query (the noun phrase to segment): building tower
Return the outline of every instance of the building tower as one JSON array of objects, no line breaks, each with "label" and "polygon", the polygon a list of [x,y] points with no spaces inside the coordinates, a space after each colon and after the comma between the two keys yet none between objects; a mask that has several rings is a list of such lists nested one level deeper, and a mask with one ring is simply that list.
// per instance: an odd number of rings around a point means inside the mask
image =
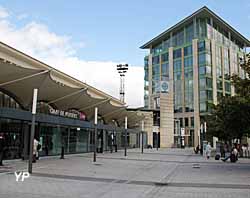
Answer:
[{"label": "building tower", "polygon": [[[160,112],[160,118],[159,127],[161,143],[162,148],[180,144],[180,137],[183,138],[186,146],[195,146],[200,145],[200,127],[205,121],[205,117],[211,110],[211,104],[217,104],[221,96],[234,95],[234,87],[231,85],[229,77],[233,74],[237,74],[244,79],[246,75],[239,65],[239,59],[244,56],[246,47],[250,47],[250,41],[243,36],[237,31],[212,11],[205,6],[198,10],[175,25],[154,38],[142,46],[141,49],[150,49],[149,54],[144,59],[144,69],[145,73],[144,80],[145,84],[144,89],[144,107],[150,109],[158,109]],[[164,81],[168,82],[169,88],[169,93],[163,93],[161,85]]]}]

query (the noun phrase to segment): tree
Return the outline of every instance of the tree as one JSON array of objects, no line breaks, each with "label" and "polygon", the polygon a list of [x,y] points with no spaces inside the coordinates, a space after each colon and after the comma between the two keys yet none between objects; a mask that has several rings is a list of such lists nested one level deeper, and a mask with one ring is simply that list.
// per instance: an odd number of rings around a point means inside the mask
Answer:
[{"label": "tree", "polygon": [[[233,84],[235,88],[236,96],[225,96],[221,98],[218,105],[214,105],[212,109],[211,115],[207,116],[208,128],[208,136],[215,136],[226,141],[236,138],[241,139],[245,135],[250,133],[250,78],[241,79],[239,76],[235,75],[231,77],[231,79]],[[246,60],[240,66],[245,70],[246,74],[250,77],[250,54],[248,54]]]}]

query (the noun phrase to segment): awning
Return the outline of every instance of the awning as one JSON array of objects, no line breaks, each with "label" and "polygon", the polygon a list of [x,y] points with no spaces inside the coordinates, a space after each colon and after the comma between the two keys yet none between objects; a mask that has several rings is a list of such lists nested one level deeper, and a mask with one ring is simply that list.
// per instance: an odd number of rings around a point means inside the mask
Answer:
[{"label": "awning", "polygon": [[33,89],[38,87],[38,101],[42,101],[52,105],[58,109],[63,110],[68,110],[73,109],[85,112],[89,120],[93,120],[94,114],[94,108],[98,106],[98,114],[102,116],[107,124],[114,120],[118,121],[120,126],[123,127],[124,119],[126,115],[128,118],[128,126],[131,127],[135,125],[137,121],[143,119],[143,117],[136,114],[136,112],[130,112],[126,110],[126,106],[112,97],[92,87],[78,81],[74,84],[69,80],[67,75],[62,73],[59,71],[52,68],[48,69],[48,67],[43,70],[41,68],[37,69],[18,65],[4,59],[0,59],[0,88],[13,95],[24,108],[29,109],[32,102],[33,93]]}]

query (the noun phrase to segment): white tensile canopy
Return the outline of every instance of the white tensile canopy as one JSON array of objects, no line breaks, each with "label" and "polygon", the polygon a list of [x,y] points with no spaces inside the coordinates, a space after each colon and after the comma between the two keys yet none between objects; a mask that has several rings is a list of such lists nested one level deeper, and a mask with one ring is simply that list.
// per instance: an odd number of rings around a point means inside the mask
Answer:
[{"label": "white tensile canopy", "polygon": [[0,57],[0,88],[13,95],[18,102],[23,105],[24,108],[29,109],[32,101],[33,93],[33,88],[38,88],[38,101],[43,101],[54,106],[58,109],[63,110],[68,110],[73,109],[84,112],[91,121],[94,116],[94,108],[98,106],[98,114],[100,114],[107,124],[115,120],[122,126],[123,126],[125,116],[128,116],[128,126],[132,128],[141,120],[143,119],[143,116],[139,115],[135,112],[127,111],[125,105],[117,99],[96,89],[95,88],[73,78],[57,70],[46,65],[41,68],[41,61],[39,67],[32,65],[32,67],[28,66],[22,66],[20,65]]}]

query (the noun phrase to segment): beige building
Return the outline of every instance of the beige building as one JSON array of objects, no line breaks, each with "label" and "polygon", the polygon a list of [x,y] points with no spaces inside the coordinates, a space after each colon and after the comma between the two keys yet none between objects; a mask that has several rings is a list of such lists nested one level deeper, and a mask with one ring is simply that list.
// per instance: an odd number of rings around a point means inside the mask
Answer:
[{"label": "beige building", "polygon": [[145,103],[144,108],[153,110],[153,122],[152,133],[148,137],[148,143],[154,145],[155,140],[162,147],[168,147],[180,145],[191,146],[197,146],[203,139],[203,135],[199,134],[205,130],[205,117],[211,110],[211,104],[217,104],[221,96],[230,95],[234,95],[234,88],[231,84],[229,78],[233,74],[237,74],[245,79],[245,72],[239,67],[239,59],[244,56],[245,49],[250,46],[250,41],[243,36],[236,30],[208,8],[203,7],[164,32],[154,38],[142,46],[141,49],[149,49],[149,54],[144,58],[145,66],[144,64],[145,75],[144,79],[145,83],[144,89],[145,93],[144,98]]}]

